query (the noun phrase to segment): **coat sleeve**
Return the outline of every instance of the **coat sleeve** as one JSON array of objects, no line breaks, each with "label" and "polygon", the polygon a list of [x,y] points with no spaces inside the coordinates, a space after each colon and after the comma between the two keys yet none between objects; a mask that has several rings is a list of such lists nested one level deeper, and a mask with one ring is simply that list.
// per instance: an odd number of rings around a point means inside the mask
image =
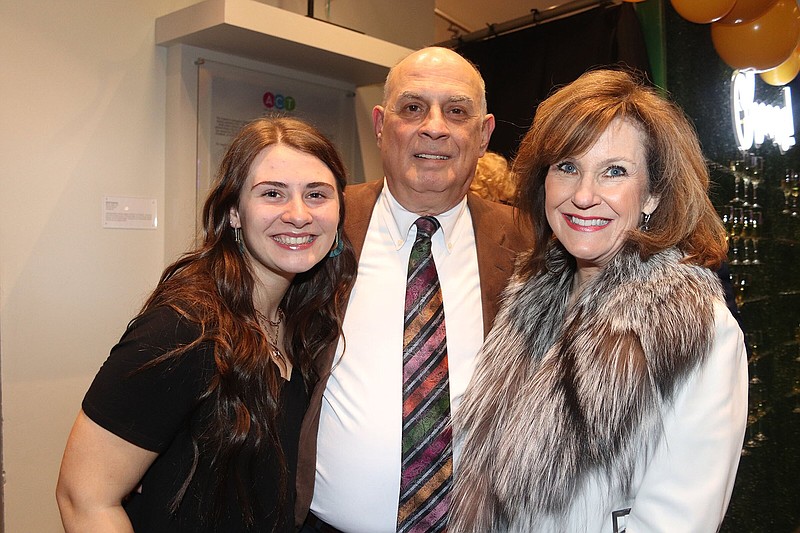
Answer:
[{"label": "coat sleeve", "polygon": [[716,531],[723,519],[731,496],[745,430],[748,405],[747,357],[742,332],[728,310],[721,303],[715,305],[715,337],[711,353],[705,364],[696,371],[679,390],[672,408],[663,413],[664,434],[646,470],[627,521],[627,533],[679,531],[688,533]]}]

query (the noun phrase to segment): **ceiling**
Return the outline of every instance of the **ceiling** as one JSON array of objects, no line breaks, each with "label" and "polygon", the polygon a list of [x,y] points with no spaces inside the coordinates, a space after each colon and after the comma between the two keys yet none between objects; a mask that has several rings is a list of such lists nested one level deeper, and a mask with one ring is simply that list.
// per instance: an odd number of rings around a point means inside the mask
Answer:
[{"label": "ceiling", "polygon": [[449,28],[451,24],[445,20],[444,16],[455,22],[452,26],[461,26],[460,31],[464,34],[486,28],[490,24],[501,23],[530,14],[533,9],[543,11],[569,2],[569,0],[436,0],[435,5],[437,12],[435,24],[435,42],[440,42],[448,40],[456,36]]}]

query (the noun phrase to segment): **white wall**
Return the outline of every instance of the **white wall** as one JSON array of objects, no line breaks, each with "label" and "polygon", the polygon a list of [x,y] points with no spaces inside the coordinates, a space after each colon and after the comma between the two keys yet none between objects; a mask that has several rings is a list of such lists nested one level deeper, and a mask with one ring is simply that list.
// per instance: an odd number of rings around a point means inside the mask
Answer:
[{"label": "white wall", "polygon": [[[393,0],[314,0],[314,17],[323,20],[361,32],[368,35],[414,49],[433,44],[435,31],[434,10],[435,0],[404,0],[400,2]],[[308,10],[308,0],[257,0],[257,1],[300,14],[306,15]]]},{"label": "white wall", "polygon": [[[63,446],[85,390],[127,322],[155,284],[167,260],[163,224],[156,230],[113,230],[101,228],[101,197],[107,195],[153,198],[158,200],[160,222],[168,218],[165,177],[165,121],[166,51],[154,45],[154,18],[190,4],[196,0],[73,0],[64,3],[51,0],[0,1],[0,70],[0,302],[0,360],[2,376],[3,456],[5,472],[5,531],[44,533],[62,531],[53,493]],[[428,3],[432,18],[433,0],[416,0],[407,15],[418,18],[420,2]],[[359,109],[368,113],[372,103],[361,100]],[[380,93],[373,90],[366,93],[369,99]]]},{"label": "white wall", "polygon": [[166,8],[160,0],[138,0],[134,2],[29,0],[0,2],[0,62],[2,66],[0,148],[0,344],[5,482],[5,525],[8,532],[45,532],[61,530],[53,494],[61,451],[85,389],[130,317],[159,276],[164,264],[163,230],[103,230],[100,225],[101,196],[107,194],[156,198],[162,207],[164,199],[164,51],[154,47],[153,20]]}]

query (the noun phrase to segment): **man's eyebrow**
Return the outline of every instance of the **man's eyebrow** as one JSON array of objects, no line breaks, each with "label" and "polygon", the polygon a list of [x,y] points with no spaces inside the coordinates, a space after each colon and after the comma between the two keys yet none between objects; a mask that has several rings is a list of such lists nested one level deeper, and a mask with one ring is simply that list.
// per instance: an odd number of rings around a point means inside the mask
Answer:
[{"label": "man's eyebrow", "polygon": [[[468,103],[472,104],[475,100],[467,95],[453,95],[447,98],[448,103]],[[419,99],[421,100],[425,98],[419,93],[410,91],[405,91],[399,94],[398,99],[402,100],[409,99]]]},{"label": "man's eyebrow", "polygon": [[399,99],[420,99],[423,97],[418,93],[409,91],[405,91],[401,93],[400,92]]},{"label": "man's eyebrow", "polygon": [[463,102],[472,103],[474,102],[473,98],[470,97],[465,95],[455,95],[450,97],[449,97],[448,101],[451,103],[461,103]]}]

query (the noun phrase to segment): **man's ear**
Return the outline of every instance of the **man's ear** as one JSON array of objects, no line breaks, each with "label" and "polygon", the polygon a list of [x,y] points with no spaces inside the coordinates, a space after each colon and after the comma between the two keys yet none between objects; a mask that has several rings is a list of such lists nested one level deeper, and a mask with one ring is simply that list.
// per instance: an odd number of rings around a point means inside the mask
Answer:
[{"label": "man's ear", "polygon": [[482,126],[481,135],[481,156],[484,154],[488,147],[491,136],[495,127],[495,118],[493,114],[487,114],[484,119]]},{"label": "man's ear", "polygon": [[373,109],[372,116],[374,131],[377,141],[378,146],[381,147],[382,137],[382,132],[385,110],[382,106],[376,105]]}]

